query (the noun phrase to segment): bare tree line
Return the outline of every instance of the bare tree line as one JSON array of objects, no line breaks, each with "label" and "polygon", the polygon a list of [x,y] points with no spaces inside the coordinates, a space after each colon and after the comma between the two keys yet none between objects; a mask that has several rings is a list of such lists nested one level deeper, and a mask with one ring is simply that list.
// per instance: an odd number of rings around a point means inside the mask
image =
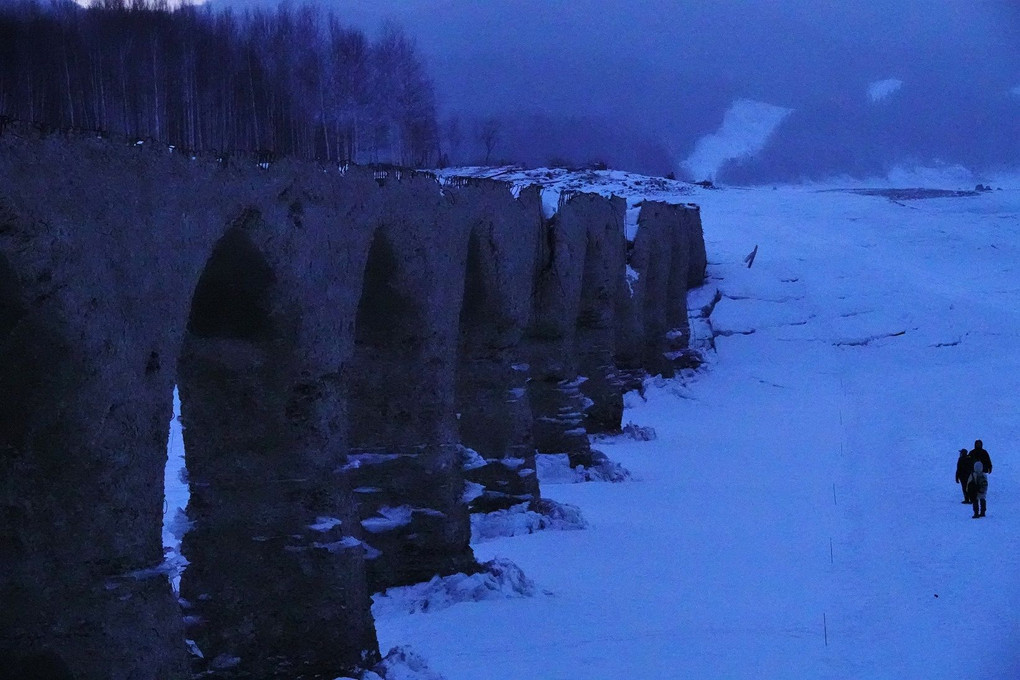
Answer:
[{"label": "bare tree line", "polygon": [[61,129],[96,130],[141,139],[151,139],[195,151],[256,152],[342,162],[384,162],[423,166],[437,159],[439,141],[433,85],[411,39],[394,26],[386,26],[377,41],[310,6],[249,11],[240,14],[187,5],[171,10],[164,0],[95,0],[88,9],[67,0],[42,5],[35,0],[23,0],[0,7],[0,115]]}]

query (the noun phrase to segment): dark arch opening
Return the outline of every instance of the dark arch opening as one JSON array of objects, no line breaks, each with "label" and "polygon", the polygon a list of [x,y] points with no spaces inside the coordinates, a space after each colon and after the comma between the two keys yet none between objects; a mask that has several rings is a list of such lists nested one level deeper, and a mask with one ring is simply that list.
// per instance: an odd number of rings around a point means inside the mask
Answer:
[{"label": "dark arch opening", "polygon": [[22,299],[21,289],[16,275],[5,256],[0,252],[0,343],[4,340],[15,328],[26,312]]},{"label": "dark arch opening", "polygon": [[[452,323],[456,309],[439,310],[434,290],[443,284],[456,286],[456,279],[437,281],[442,272],[430,266],[430,256],[405,240],[391,240],[385,227],[377,231],[368,249],[355,319],[353,352],[343,368],[347,388],[349,460],[346,477],[357,495],[366,544],[379,553],[365,562],[370,591],[428,580],[432,576],[476,569],[469,548],[470,526],[461,501],[463,488],[453,419],[451,379],[454,337],[443,325]],[[379,517],[391,517],[392,508],[406,507],[411,509],[400,521],[379,526]]]},{"label": "dark arch opening", "polygon": [[497,303],[491,289],[492,283],[488,281],[480,237],[477,230],[472,230],[469,238],[459,322],[458,354],[456,380],[456,409],[459,415],[458,426],[462,443],[487,457],[500,456],[505,448],[507,435],[505,424],[497,422],[500,410],[505,411],[506,391],[505,376],[501,375],[499,361],[500,349],[495,327],[497,323]]},{"label": "dark arch opening", "polygon": [[369,252],[363,282],[362,293],[356,314],[355,343],[357,347],[368,348],[381,352],[405,352],[416,348],[416,341],[422,334],[422,316],[419,304],[402,289],[398,261],[392,246],[384,235],[378,233],[374,238]]},{"label": "dark arch opening", "polygon": [[[307,312],[302,298],[286,286],[243,228],[231,228],[216,244],[197,283],[177,370],[183,432],[179,443],[186,448],[188,530],[181,540],[180,551],[189,564],[179,580],[187,635],[206,656],[192,658],[195,675],[217,674],[220,659],[234,657],[237,665],[226,673],[232,677],[277,677],[283,668],[344,675],[338,666],[353,665],[363,649],[374,657],[376,642],[370,622],[359,551],[325,549],[355,525],[346,483],[327,473],[339,459],[322,436],[328,426],[318,416],[339,407],[320,391],[329,389],[328,377],[313,373],[306,356],[299,351],[298,319]],[[321,530],[310,525],[320,516],[341,520]],[[246,212],[247,222],[258,218],[254,211]]]},{"label": "dark arch opening", "polygon": [[263,256],[243,231],[231,228],[216,244],[196,287],[187,329],[197,337],[237,339],[254,341],[267,338],[272,332],[270,294],[275,278],[271,268]]},{"label": "dark arch opening", "polygon": [[428,332],[421,301],[414,297],[415,286],[405,275],[395,249],[384,234],[377,232],[370,247],[364,272],[362,292],[356,313],[354,335],[354,351],[348,377],[350,412],[350,444],[356,448],[366,448],[421,440],[421,405],[415,402],[415,390],[422,368],[422,357]]},{"label": "dark arch opening", "polygon": [[[277,379],[286,348],[285,343],[265,342],[273,336],[270,309],[275,277],[263,255],[240,228],[231,228],[216,242],[195,287],[177,371],[185,466],[189,485],[186,513],[191,527],[182,537],[179,551],[189,564],[181,575],[179,591],[185,603],[186,633],[211,660],[228,651],[238,656],[256,658],[258,654],[240,654],[237,650],[248,650],[237,631],[246,625],[248,631],[265,630],[264,614],[251,612],[255,602],[267,602],[277,579],[261,574],[279,574],[277,562],[262,552],[263,544],[251,540],[252,535],[268,535],[271,499],[259,486],[272,477],[272,455],[280,445],[277,420],[280,386]],[[208,670],[205,659],[192,659],[195,672]],[[261,577],[271,586],[257,585]]]},{"label": "dark arch opening", "polygon": [[474,450],[486,461],[486,465],[474,467],[464,472],[466,480],[484,487],[480,495],[468,502],[470,512],[488,512],[504,509],[539,497],[530,427],[530,409],[525,390],[525,372],[514,369],[506,333],[510,325],[495,277],[497,269],[492,251],[486,252],[485,233],[475,228],[469,236],[459,323],[459,338],[456,380],[456,407],[460,440],[463,445]]},{"label": "dark arch opening", "polygon": [[472,230],[469,238],[462,303],[459,321],[461,331],[462,343],[466,340],[465,333],[473,334],[490,322],[492,306],[495,302],[490,293],[482,256],[480,237],[477,230]]},{"label": "dark arch opening", "polygon": [[[0,252],[0,396],[0,457],[10,447],[16,448],[24,444],[24,438],[31,428],[30,423],[55,412],[43,405],[49,404],[50,392],[56,388],[55,383],[63,378],[61,374],[70,349],[61,337],[53,321],[41,318],[39,310],[30,313],[25,301],[25,292],[13,267],[5,256]],[[1,542],[6,536],[0,535]]]}]

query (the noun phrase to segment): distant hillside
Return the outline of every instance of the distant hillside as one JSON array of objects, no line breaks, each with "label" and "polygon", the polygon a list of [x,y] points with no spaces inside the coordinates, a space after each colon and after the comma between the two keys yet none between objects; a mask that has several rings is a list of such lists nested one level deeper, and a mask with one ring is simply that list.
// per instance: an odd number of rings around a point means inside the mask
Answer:
[{"label": "distant hillside", "polygon": [[738,184],[816,180],[839,175],[865,177],[885,174],[893,167],[904,164],[937,165],[957,165],[984,171],[1016,167],[1020,162],[1020,98],[1007,90],[982,90],[979,83],[967,87],[941,88],[929,82],[908,82],[874,101],[865,90],[797,108],[778,125],[762,150],[750,157],[735,160],[722,167],[717,176],[718,181]]}]

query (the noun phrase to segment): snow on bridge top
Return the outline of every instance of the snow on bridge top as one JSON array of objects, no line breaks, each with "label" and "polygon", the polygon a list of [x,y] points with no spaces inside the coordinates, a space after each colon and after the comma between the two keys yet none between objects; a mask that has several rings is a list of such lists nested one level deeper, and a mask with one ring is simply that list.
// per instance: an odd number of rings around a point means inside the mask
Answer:
[{"label": "snow on bridge top", "polygon": [[619,196],[627,200],[626,238],[633,241],[637,230],[637,220],[641,204],[645,201],[660,201],[671,204],[685,204],[696,207],[688,202],[691,195],[695,193],[695,187],[688,182],[615,170],[548,168],[525,169],[521,166],[511,165],[498,167],[480,166],[456,167],[433,171],[441,183],[470,178],[499,180],[508,183],[515,196],[525,187],[535,185],[541,186],[543,207],[546,217],[552,217],[557,211],[561,195],[576,192],[594,193],[608,197]]}]

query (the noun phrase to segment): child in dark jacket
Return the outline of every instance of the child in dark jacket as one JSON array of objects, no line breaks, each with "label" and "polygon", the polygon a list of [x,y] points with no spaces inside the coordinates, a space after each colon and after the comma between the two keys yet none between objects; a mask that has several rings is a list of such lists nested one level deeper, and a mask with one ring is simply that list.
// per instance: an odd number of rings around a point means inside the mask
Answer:
[{"label": "child in dark jacket", "polygon": [[968,489],[972,500],[974,513],[973,518],[984,517],[986,512],[986,494],[988,483],[987,476],[984,472],[982,463],[979,461],[974,463],[974,468],[973,472],[968,479]]}]

